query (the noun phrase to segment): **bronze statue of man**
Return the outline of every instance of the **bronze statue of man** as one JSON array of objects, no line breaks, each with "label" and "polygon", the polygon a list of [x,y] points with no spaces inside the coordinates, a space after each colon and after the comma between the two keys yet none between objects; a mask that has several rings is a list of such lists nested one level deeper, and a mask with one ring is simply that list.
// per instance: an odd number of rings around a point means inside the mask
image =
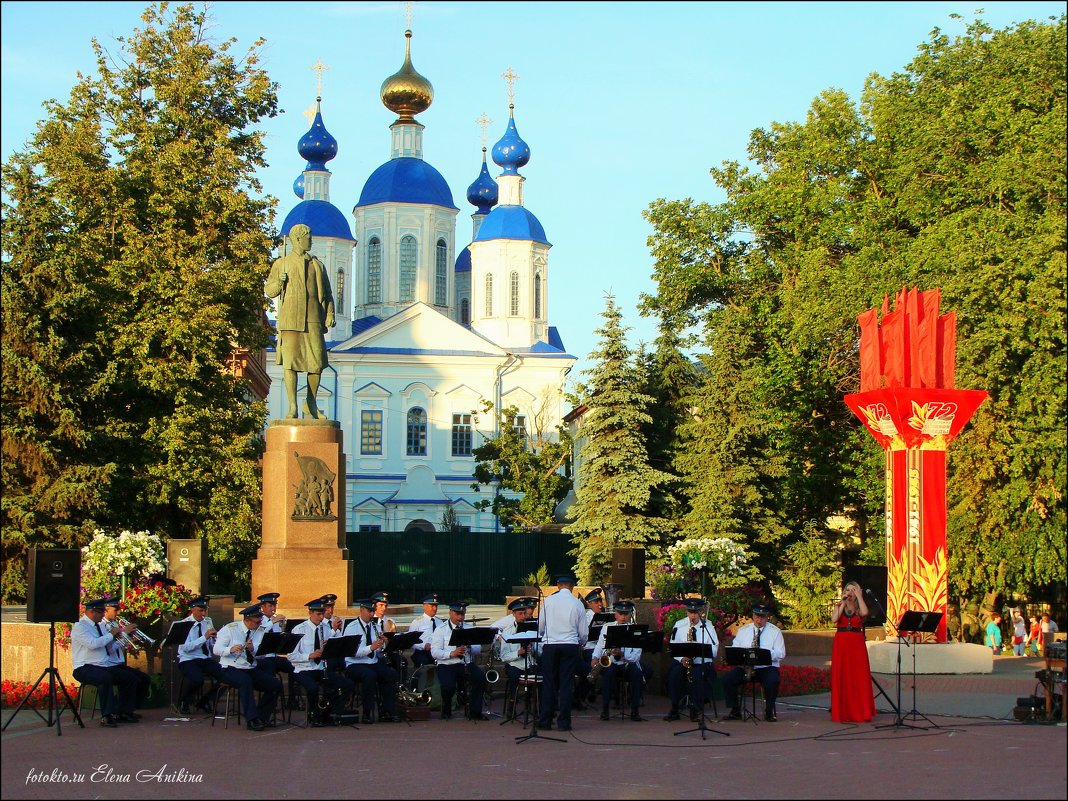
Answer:
[{"label": "bronze statue of man", "polygon": [[312,235],[307,225],[298,224],[292,227],[289,234],[291,250],[273,262],[265,288],[267,297],[278,297],[276,363],[283,365],[288,404],[287,418],[298,418],[296,400],[297,372],[307,372],[307,393],[303,408],[309,418],[319,417],[316,401],[322,371],[328,364],[324,335],[335,323],[334,303],[328,275],[322,261],[308,253]]}]

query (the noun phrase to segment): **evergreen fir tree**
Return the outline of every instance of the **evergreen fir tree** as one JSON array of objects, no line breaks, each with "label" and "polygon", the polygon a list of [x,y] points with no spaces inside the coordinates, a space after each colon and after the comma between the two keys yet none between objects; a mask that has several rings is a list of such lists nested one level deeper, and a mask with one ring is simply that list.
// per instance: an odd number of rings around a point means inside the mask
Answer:
[{"label": "evergreen fir tree", "polygon": [[609,295],[603,315],[605,322],[599,330],[600,349],[589,356],[594,362],[583,400],[586,410],[581,422],[581,435],[585,441],[581,448],[577,502],[571,509],[573,520],[565,529],[576,547],[569,553],[577,558],[576,571],[581,582],[590,583],[604,581],[609,573],[613,547],[645,547],[652,557],[658,555],[673,529],[672,522],[654,514],[651,509],[654,494],[667,486],[675,476],[650,466],[645,433],[651,419],[648,409],[655,400],[645,393],[625,340],[625,328],[614,298]]}]

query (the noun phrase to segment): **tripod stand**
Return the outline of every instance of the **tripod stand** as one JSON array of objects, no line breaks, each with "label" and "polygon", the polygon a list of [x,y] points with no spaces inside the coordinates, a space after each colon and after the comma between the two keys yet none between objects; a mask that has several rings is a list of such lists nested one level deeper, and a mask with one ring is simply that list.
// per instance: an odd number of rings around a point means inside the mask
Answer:
[{"label": "tripod stand", "polygon": [[906,611],[894,627],[898,637],[897,672],[897,691],[898,703],[897,714],[893,723],[881,725],[875,728],[900,728],[925,729],[929,727],[908,724],[904,721],[910,717],[914,722],[920,718],[926,720],[930,727],[939,728],[937,724],[916,710],[916,642],[909,645],[912,650],[913,706],[909,712],[902,714],[900,710],[901,704],[901,643],[906,633],[930,633],[935,631],[942,617],[942,612],[914,611]]},{"label": "tripod stand", "polygon": [[[698,682],[706,685],[706,678],[703,673],[706,666],[711,667],[712,648],[710,643],[684,642],[669,644],[672,656],[679,656],[693,660],[697,658],[708,660],[700,665],[691,661],[688,671],[689,675],[689,698],[691,708],[698,708],[698,726],[683,731],[675,732],[673,736],[678,736],[700,730],[702,740],[706,740],[706,733],[710,732],[724,736],[731,736],[728,732],[709,728],[706,723],[705,707],[707,702],[704,697],[704,692],[697,692]],[[696,704],[698,698],[702,700]]]},{"label": "tripod stand", "polygon": [[[55,630],[55,621],[51,621],[49,639],[49,665],[22,699],[0,730],[5,730],[17,714],[27,703],[47,675],[48,679],[48,715],[47,719],[35,707],[29,707],[50,727],[55,724],[58,736],[62,735],[60,719],[60,715],[64,708],[70,708],[75,719],[80,727],[85,728],[80,716],[54,664]],[[66,707],[59,707],[57,689],[57,684],[66,701]]]},{"label": "tripod stand", "polygon": [[[898,702],[896,705],[893,701],[875,678],[871,675],[871,681],[877,690],[876,697],[881,694],[882,696],[893,709],[896,717],[900,717],[900,652],[898,655],[898,675],[899,683]],[[870,589],[866,589],[865,594],[873,601],[880,612],[884,621],[889,619],[879,600]]]}]

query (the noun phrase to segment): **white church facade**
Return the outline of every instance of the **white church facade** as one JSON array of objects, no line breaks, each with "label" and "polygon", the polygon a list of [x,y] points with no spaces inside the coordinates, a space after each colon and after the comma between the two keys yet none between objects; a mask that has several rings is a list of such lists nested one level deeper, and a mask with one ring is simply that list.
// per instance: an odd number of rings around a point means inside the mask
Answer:
[{"label": "white church facade", "polygon": [[[346,456],[346,531],[440,530],[450,508],[456,524],[471,531],[501,530],[494,514],[477,506],[499,489],[493,485],[473,489],[474,448],[496,435],[497,411],[515,405],[519,427],[552,440],[566,410],[563,386],[574,362],[548,318],[549,243],[538,219],[523,204],[523,178],[517,171],[529,161],[530,149],[518,134],[511,110],[506,132],[493,148],[493,161],[503,169],[496,182],[489,175],[484,147],[482,169],[466,196],[475,209],[470,243],[459,248],[456,207],[449,184],[423,157],[423,125],[414,119],[432,103],[433,87],[411,66],[410,34],[403,67],[382,84],[382,103],[399,116],[390,127],[392,157],[369,176],[353,211],[353,225],[330,200],[328,161],[337,155],[337,142],[326,130],[320,108],[297,150],[308,163],[293,187],[300,200],[280,226],[283,235],[300,222],[312,228],[311,251],[327,266],[335,301],[335,325],[326,335],[330,366],[322,375],[318,407],[341,425]],[[269,419],[282,418],[286,405],[281,368],[268,353],[271,388],[267,399]]]}]

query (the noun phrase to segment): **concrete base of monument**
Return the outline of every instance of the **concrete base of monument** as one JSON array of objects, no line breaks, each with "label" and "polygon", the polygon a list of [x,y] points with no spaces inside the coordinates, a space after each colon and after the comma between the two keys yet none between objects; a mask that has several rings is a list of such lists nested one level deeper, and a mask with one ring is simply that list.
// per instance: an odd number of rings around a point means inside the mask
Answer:
[{"label": "concrete base of monument", "polygon": [[254,580],[253,599],[258,591],[280,593],[278,611],[290,619],[304,620],[309,612],[304,604],[327,593],[333,593],[339,596],[339,604],[343,609],[348,603],[348,596],[353,578],[353,562],[345,557],[347,553],[336,547],[314,547],[261,548],[252,564]]},{"label": "concrete base of monument", "polygon": [[[903,674],[911,674],[913,670],[913,650],[915,650],[915,673],[920,674],[985,674],[993,672],[993,655],[990,648],[976,644],[950,642],[945,643],[900,644],[901,670]],[[895,674],[897,670],[899,646],[896,639],[866,643],[872,673]]]}]

